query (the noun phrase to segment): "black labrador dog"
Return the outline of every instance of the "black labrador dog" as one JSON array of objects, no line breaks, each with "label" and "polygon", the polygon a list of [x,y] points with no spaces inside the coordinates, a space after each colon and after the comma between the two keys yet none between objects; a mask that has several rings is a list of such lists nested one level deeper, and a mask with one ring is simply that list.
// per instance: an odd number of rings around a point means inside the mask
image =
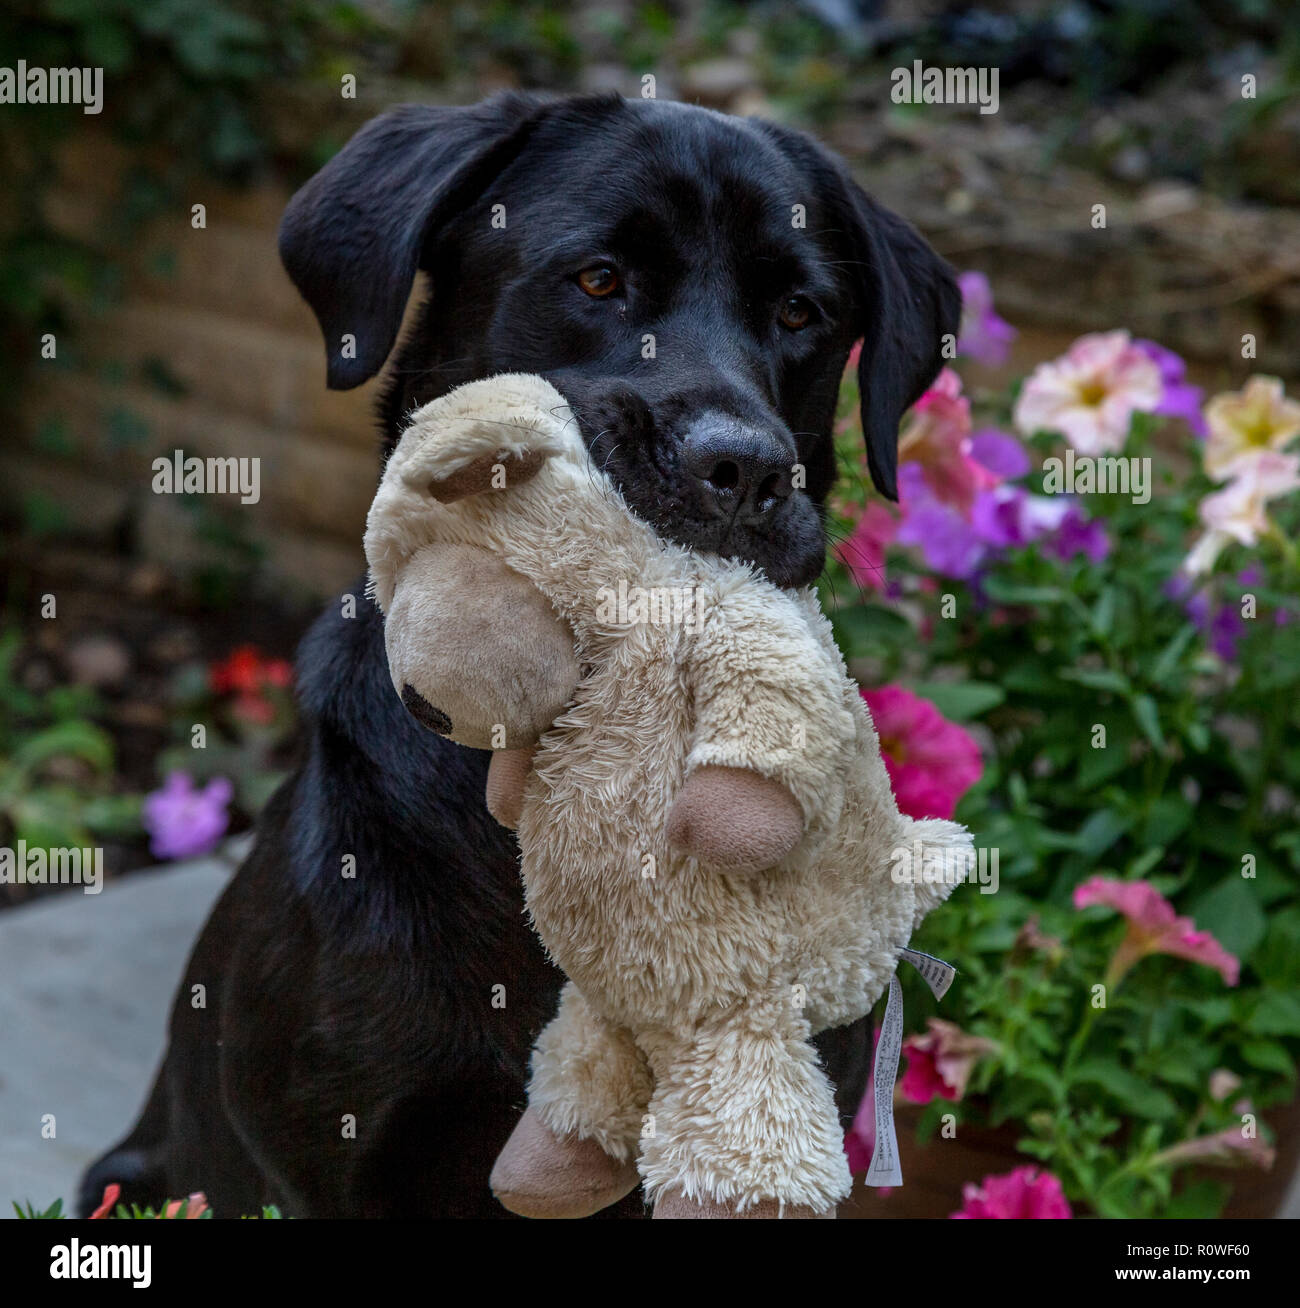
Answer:
[{"label": "black labrador dog", "polygon": [[[569,399],[592,454],[614,479],[633,512],[680,544],[749,559],[786,587],[811,583],[824,567],[822,504],[836,474],[831,429],[839,381],[854,340],[864,340],[859,371],[869,467],[878,489],[894,496],[898,419],[939,370],[943,334],[956,332],[960,301],[950,269],[906,223],[871,200],[815,141],[791,129],[674,103],[603,96],[551,99],[507,93],[470,108],[402,107],[371,122],[291,200],[280,234],[282,261],[323,327],[331,387],[355,387],[389,362],[418,269],[429,273],[431,293],[393,359],[380,417],[390,450],[409,411],[461,383],[508,370],[542,373]],[[169,1050],[137,1126],[84,1177],[79,1207],[87,1212],[111,1181],[142,1203],[204,1190],[218,1216],[236,1216],[273,1201],[294,1216],[504,1216],[487,1187],[488,1170],[523,1106],[529,1046],[553,1012],[559,982],[523,917],[515,840],[484,809],[488,754],[461,748],[429,729],[420,703],[404,706],[388,680],[381,617],[357,583],[355,605],[333,604],[303,641],[296,675],[305,736],[300,764],[260,817],[256,846],[214,909],[189,962],[172,1012]],[[849,1115],[865,1085],[872,1042],[862,1024],[826,1034],[818,1044]],[[635,1194],[611,1215],[642,1211]]]}]

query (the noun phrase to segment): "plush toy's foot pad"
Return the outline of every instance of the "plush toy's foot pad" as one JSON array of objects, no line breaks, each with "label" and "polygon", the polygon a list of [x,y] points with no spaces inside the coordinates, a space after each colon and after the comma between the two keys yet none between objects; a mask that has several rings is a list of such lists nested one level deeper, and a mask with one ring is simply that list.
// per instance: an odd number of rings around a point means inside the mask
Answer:
[{"label": "plush toy's foot pad", "polygon": [[486,805],[491,815],[502,825],[512,830],[517,828],[522,809],[524,787],[531,768],[536,745],[522,749],[494,751],[490,762],[486,785]]},{"label": "plush toy's foot pad", "polygon": [[746,769],[707,765],[698,768],[687,780],[669,812],[667,834],[672,847],[708,865],[739,872],[756,872],[776,865],[796,846],[803,832],[803,817],[797,801],[780,782]]},{"label": "plush toy's foot pad", "polygon": [[501,1204],[514,1214],[534,1218],[567,1219],[588,1217],[623,1198],[640,1183],[635,1161],[620,1162],[607,1154],[595,1141],[574,1136],[558,1137],[546,1126],[533,1108],[527,1108],[496,1161],[490,1177],[490,1187]]},{"label": "plush toy's foot pad", "polygon": [[681,1190],[670,1190],[661,1193],[654,1206],[653,1219],[777,1219],[835,1219],[836,1209],[818,1211],[806,1206],[786,1204],[783,1210],[776,1199],[763,1200],[738,1212],[734,1204],[712,1200],[697,1201],[687,1198]]}]

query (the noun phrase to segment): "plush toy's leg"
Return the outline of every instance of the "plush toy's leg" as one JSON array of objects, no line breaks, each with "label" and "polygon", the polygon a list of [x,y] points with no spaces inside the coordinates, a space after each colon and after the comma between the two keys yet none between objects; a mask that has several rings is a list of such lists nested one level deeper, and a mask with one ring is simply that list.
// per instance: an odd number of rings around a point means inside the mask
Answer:
[{"label": "plush toy's leg", "polygon": [[541,1034],[533,1054],[528,1107],[493,1167],[490,1183],[499,1201],[513,1213],[536,1218],[586,1217],[626,1196],[639,1183],[635,1157],[653,1086],[643,1054],[626,1031],[602,1021],[570,982],[563,988],[558,1014]]},{"label": "plush toy's leg", "polygon": [[531,769],[537,746],[533,745],[526,748],[494,751],[489,767],[486,785],[485,799],[488,810],[498,823],[513,830],[517,828],[522,809],[524,787]]},{"label": "plush toy's leg", "polygon": [[650,1110],[654,1134],[644,1141],[640,1165],[648,1196],[655,1201],[655,1217],[833,1217],[837,1203],[849,1195],[851,1181],[831,1085],[817,1064],[805,1019],[786,997],[776,997],[710,1018],[687,1036],[653,1041],[643,1035],[657,1083]]}]

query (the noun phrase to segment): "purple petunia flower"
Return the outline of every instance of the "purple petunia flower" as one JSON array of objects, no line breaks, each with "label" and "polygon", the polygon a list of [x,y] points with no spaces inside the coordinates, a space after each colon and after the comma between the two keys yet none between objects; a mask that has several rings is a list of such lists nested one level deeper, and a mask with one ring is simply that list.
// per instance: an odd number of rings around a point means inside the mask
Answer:
[{"label": "purple petunia flower", "polygon": [[230,781],[223,777],[212,778],[202,790],[195,790],[193,781],[187,773],[177,771],[169,774],[163,787],[145,797],[142,812],[142,822],[151,837],[150,848],[155,857],[170,859],[193,857],[207,852],[216,846],[229,824],[228,806],[234,793]]},{"label": "purple petunia flower", "polygon": [[1214,613],[1205,632],[1210,649],[1221,659],[1226,662],[1232,662],[1236,660],[1238,641],[1247,628],[1238,607],[1232,604],[1222,604]]},{"label": "purple petunia flower", "polygon": [[1046,550],[1062,561],[1067,560],[1082,552],[1091,563],[1098,563],[1108,555],[1110,544],[1103,522],[1093,519],[1088,519],[1076,503],[1071,503],[1057,531],[1046,544]]},{"label": "purple petunia flower", "polygon": [[972,507],[971,521],[978,537],[988,544],[998,547],[1023,546],[1044,538],[1058,529],[1069,510],[1068,504],[1055,498],[1030,494],[1022,488],[1003,484],[978,494]]},{"label": "purple petunia flower", "polygon": [[1015,480],[1027,474],[1031,466],[1029,456],[1021,442],[1014,436],[994,428],[987,428],[971,434],[969,455],[985,469],[1001,480]]},{"label": "purple petunia flower", "polygon": [[1186,365],[1179,355],[1151,340],[1138,340],[1133,343],[1159,368],[1163,389],[1161,399],[1154,411],[1158,415],[1183,419],[1198,437],[1205,438],[1209,431],[1202,411],[1203,389],[1186,382]]},{"label": "purple petunia flower", "polygon": [[1017,331],[994,312],[991,288],[987,276],[977,271],[966,271],[959,276],[958,283],[962,298],[962,309],[957,346],[958,353],[988,366],[999,366],[1006,361],[1011,343],[1017,335]]},{"label": "purple petunia flower", "polygon": [[924,471],[917,463],[905,463],[898,470],[898,483],[903,516],[896,538],[900,544],[914,546],[919,549],[928,568],[941,575],[963,580],[972,578],[984,560],[987,550],[974,528],[958,509],[934,496],[925,478]]}]

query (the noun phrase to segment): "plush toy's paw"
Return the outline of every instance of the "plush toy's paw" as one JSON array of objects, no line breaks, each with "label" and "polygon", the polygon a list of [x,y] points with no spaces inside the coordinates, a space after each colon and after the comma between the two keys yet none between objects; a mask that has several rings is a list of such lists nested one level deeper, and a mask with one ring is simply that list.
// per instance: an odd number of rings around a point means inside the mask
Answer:
[{"label": "plush toy's paw", "polygon": [[495,751],[490,762],[486,785],[486,805],[490,814],[502,825],[513,830],[517,828],[522,808],[524,787],[531,769],[536,746],[523,749]]},{"label": "plush toy's paw", "polygon": [[707,865],[738,872],[756,872],[776,865],[794,848],[803,834],[803,817],[797,801],[781,783],[747,769],[705,765],[691,773],[669,812],[667,832],[671,847]]},{"label": "plush toy's paw", "polygon": [[682,1191],[673,1189],[661,1193],[654,1206],[653,1219],[832,1219],[836,1217],[835,1209],[816,1211],[809,1207],[788,1204],[783,1207],[774,1199],[762,1200],[739,1211],[734,1204],[712,1200],[699,1201],[688,1199]]},{"label": "plush toy's paw", "polygon": [[640,1182],[634,1161],[621,1162],[611,1157],[593,1140],[572,1136],[558,1137],[545,1125],[533,1107],[527,1108],[496,1161],[490,1176],[490,1187],[501,1204],[516,1215],[534,1218],[580,1218],[589,1216],[627,1196]]}]

